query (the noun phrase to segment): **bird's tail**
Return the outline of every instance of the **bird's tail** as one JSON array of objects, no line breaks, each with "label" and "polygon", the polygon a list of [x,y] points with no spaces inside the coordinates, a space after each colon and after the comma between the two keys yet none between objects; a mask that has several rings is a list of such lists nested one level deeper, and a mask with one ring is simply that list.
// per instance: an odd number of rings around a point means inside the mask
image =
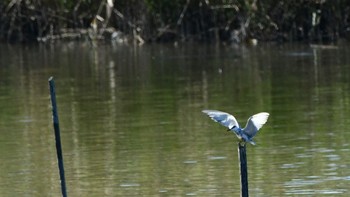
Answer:
[{"label": "bird's tail", "polygon": [[250,139],[248,142],[253,145],[257,145],[256,144],[253,140]]}]

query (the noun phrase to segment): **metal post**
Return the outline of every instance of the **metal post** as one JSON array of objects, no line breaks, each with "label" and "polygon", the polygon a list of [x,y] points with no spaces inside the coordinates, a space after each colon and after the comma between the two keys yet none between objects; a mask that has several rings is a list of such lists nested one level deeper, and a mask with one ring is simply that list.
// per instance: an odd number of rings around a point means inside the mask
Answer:
[{"label": "metal post", "polygon": [[53,77],[50,77],[49,80],[50,95],[52,107],[54,133],[55,133],[56,148],[58,163],[59,172],[61,183],[61,189],[62,195],[63,197],[67,197],[66,184],[65,179],[64,168],[62,151],[60,135],[59,122],[57,110],[56,100],[55,91],[55,86],[54,82]]},{"label": "metal post", "polygon": [[248,178],[247,165],[246,148],[246,143],[241,144],[239,141],[238,145],[238,149],[240,166],[240,170],[241,186],[241,197],[247,197],[249,196],[248,189]]}]

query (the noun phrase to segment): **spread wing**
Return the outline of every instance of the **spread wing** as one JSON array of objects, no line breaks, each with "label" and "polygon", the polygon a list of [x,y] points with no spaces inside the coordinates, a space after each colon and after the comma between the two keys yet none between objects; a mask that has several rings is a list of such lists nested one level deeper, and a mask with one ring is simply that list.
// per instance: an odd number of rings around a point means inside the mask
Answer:
[{"label": "spread wing", "polygon": [[259,129],[266,123],[269,116],[269,113],[265,112],[261,112],[261,113],[256,114],[250,117],[247,122],[246,126],[243,130],[243,132],[251,138],[255,136]]},{"label": "spread wing", "polygon": [[239,127],[239,125],[237,121],[234,116],[225,112],[220,111],[216,110],[203,110],[202,112],[206,114],[212,119],[217,122],[230,129],[235,126],[238,127]]}]

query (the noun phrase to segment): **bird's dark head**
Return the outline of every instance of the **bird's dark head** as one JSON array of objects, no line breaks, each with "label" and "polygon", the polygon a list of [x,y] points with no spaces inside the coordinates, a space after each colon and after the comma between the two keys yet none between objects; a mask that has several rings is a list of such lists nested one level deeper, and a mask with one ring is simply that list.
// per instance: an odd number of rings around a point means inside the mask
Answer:
[{"label": "bird's dark head", "polygon": [[235,129],[236,127],[237,129],[237,126],[233,126],[233,127],[227,129],[227,131],[230,131]]}]

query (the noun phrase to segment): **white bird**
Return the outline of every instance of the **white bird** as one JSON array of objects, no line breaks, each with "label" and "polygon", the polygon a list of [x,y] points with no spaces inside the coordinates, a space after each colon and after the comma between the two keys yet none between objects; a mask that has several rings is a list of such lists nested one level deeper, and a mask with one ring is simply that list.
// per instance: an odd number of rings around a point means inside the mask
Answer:
[{"label": "white bird", "polygon": [[269,113],[265,112],[261,112],[250,117],[247,122],[246,127],[242,129],[239,125],[237,121],[234,116],[225,112],[220,111],[216,110],[203,110],[202,112],[206,114],[213,120],[219,123],[228,128],[228,131],[232,131],[239,138],[241,142],[248,142],[252,144],[253,145],[255,145],[255,143],[252,139],[257,133],[262,126],[266,123],[269,116]]}]

